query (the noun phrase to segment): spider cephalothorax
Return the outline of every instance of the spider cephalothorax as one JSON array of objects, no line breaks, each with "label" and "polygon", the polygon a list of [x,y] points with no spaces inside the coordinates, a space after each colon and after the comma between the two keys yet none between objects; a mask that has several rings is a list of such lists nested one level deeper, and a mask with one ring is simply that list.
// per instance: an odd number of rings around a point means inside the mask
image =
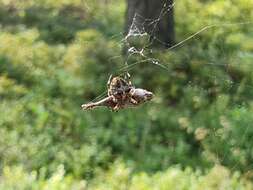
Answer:
[{"label": "spider cephalothorax", "polygon": [[129,81],[129,77],[128,80],[127,80],[120,77],[112,77],[112,75],[111,75],[107,83],[108,92],[108,96],[115,96],[116,100],[118,98],[116,97],[122,98],[122,96],[125,96],[133,87],[130,80]]},{"label": "spider cephalothorax", "polygon": [[107,84],[108,92],[108,97],[105,98],[97,102],[93,103],[83,104],[82,107],[84,110],[91,109],[98,106],[105,106],[109,107],[114,111],[116,111],[123,108],[131,106],[136,106],[147,101],[151,100],[153,97],[153,93],[141,88],[134,88],[130,80],[130,76],[131,75],[127,74],[127,79],[123,79],[122,77],[114,77],[110,76],[110,77]]}]

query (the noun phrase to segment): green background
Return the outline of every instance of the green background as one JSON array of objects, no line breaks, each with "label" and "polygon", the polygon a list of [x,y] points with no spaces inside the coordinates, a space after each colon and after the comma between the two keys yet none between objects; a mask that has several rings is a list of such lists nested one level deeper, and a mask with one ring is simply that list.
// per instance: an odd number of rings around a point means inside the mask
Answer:
[{"label": "green background", "polygon": [[180,42],[205,27],[215,25],[207,29],[176,48],[169,50],[157,51],[150,47],[144,50],[147,56],[158,59],[167,69],[162,68],[149,61],[145,61],[137,54],[128,59],[129,69],[134,85],[154,92],[155,98],[150,102],[134,109],[127,109],[114,113],[105,108],[83,112],[79,106],[94,99],[106,91],[106,83],[110,74],[121,75],[125,59],[122,55],[124,22],[126,6],[124,0],[28,0],[24,1],[12,0],[0,0],[0,189],[7,190],[51,189],[55,190],[102,189],[119,189],[145,190],[162,189],[166,190],[231,189],[253,189],[252,179],[253,175],[253,100],[253,23],[252,0],[185,0],[175,1],[176,40]]}]

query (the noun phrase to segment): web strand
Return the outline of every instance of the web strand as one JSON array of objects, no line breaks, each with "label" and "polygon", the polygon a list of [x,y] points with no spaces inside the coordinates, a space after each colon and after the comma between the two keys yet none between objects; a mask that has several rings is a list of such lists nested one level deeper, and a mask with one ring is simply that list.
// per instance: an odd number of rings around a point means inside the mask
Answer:
[{"label": "web strand", "polygon": [[[129,72],[134,69],[141,64],[149,64],[159,68],[167,72],[171,76],[175,76],[175,73],[171,72],[173,71],[166,66],[170,63],[162,63],[162,61],[153,57],[148,53],[156,51],[151,48],[155,40],[162,45],[168,45],[157,38],[154,34],[158,26],[158,24],[161,20],[167,13],[169,11],[177,4],[173,3],[173,4],[168,6],[164,5],[157,19],[146,19],[141,15],[135,14],[129,31],[126,35],[120,42],[122,47],[126,48],[127,52],[126,57],[124,61],[124,65],[116,70],[115,75],[121,75],[125,73]],[[184,46],[188,42],[197,37],[202,33],[209,30],[213,29],[224,28],[230,28],[234,26],[252,25],[253,21],[246,21],[242,22],[227,23],[225,22],[221,23],[217,23],[208,25],[201,28],[197,31],[191,34],[179,42],[163,51],[165,53],[176,49]],[[136,48],[129,43],[128,44],[128,39],[132,37],[142,38],[148,36],[146,35],[152,36],[152,40],[150,40],[147,44],[143,44],[141,48]],[[218,150],[212,150],[216,155],[217,159],[220,163],[228,157],[231,147],[221,156],[218,154],[220,154]],[[204,63],[203,67],[207,66],[211,67],[215,66],[218,67],[222,67],[226,68],[229,64],[217,63]],[[230,79],[224,77],[220,77],[215,76],[210,72],[209,78],[221,80],[225,81]],[[246,126],[242,137],[241,142],[245,141],[247,133],[249,129],[249,126]],[[150,34],[146,33],[144,25],[147,24],[153,27]],[[130,64],[129,65],[130,59],[134,56],[141,59]],[[136,23],[139,17],[145,20],[143,23]],[[253,90],[253,86],[249,85],[245,83],[244,85],[249,89]],[[211,128],[215,131],[211,131],[211,135],[216,135],[216,128]],[[239,160],[231,170],[236,169],[239,164]],[[238,82],[231,81],[230,88]],[[110,58],[114,59],[120,57],[121,55]],[[142,27],[138,28],[137,25]]]}]

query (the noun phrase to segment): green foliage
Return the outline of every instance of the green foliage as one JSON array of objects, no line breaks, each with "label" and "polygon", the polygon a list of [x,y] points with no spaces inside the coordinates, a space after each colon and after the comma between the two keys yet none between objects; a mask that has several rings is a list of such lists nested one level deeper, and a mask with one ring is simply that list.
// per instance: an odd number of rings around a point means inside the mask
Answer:
[{"label": "green foliage", "polygon": [[13,190],[15,189],[24,190],[28,189],[33,190],[37,189],[46,190],[52,189],[57,190],[68,190],[72,189],[79,190],[84,189],[86,186],[86,181],[77,181],[72,178],[74,177],[69,176],[65,176],[65,172],[64,168],[61,164],[52,175],[48,178],[46,178],[42,167],[39,174],[35,171],[34,171],[30,173],[26,172],[22,167],[5,167],[3,170],[3,174],[1,177],[0,184],[0,189]]},{"label": "green foliage", "polygon": [[34,171],[30,173],[26,172],[22,167],[5,167],[3,170],[3,174],[0,180],[0,188],[8,190],[17,189],[22,190],[29,189],[33,190],[38,189],[45,190],[49,189],[60,190],[70,190],[68,189],[79,190],[83,189],[104,190],[108,189],[113,190],[121,190],[125,189],[134,190],[138,189],[143,190],[152,190],[156,189],[161,190],[172,190],[176,189],[180,190],[184,189],[191,190],[200,190],[204,188],[208,190],[215,190],[219,189],[230,190],[235,190],[239,189],[244,190],[249,190],[253,188],[252,184],[248,181],[240,179],[240,173],[231,174],[228,169],[218,165],[208,172],[202,174],[198,171],[194,171],[189,168],[183,170],[178,167],[172,167],[162,172],[158,172],[152,175],[141,172],[141,173],[132,174],[131,168],[126,167],[122,162],[116,161],[107,172],[98,172],[96,177],[89,183],[84,180],[76,180],[70,175],[66,175],[64,168],[61,164],[54,173],[50,177],[46,178],[42,169],[38,172]]},{"label": "green foliage", "polygon": [[183,170],[178,167],[172,167],[162,172],[158,172],[152,175],[149,175],[143,172],[131,175],[131,170],[119,162],[113,165],[108,172],[98,175],[98,179],[94,180],[91,186],[91,189],[128,189],[133,190],[137,189],[150,190],[156,189],[161,190],[169,190],[176,189],[180,190],[184,189],[191,190],[199,190],[204,188],[210,190],[222,189],[226,190],[239,189],[252,189],[252,184],[246,181],[240,179],[240,174],[236,173],[232,175],[227,169],[223,167],[218,165],[208,172],[202,174],[198,171],[194,171],[189,168]]},{"label": "green foliage", "polygon": [[[253,59],[252,32],[251,24],[226,24],[252,20],[251,0],[229,1],[206,1],[200,0],[176,2],[175,13],[178,42],[206,26],[214,25],[172,51],[143,51],[147,56],[157,58],[162,66],[142,59],[137,53],[128,59],[129,68],[134,85],[148,89],[155,93],[155,98],[152,102],[135,109],[122,110],[118,113],[113,113],[103,108],[89,112],[82,112],[80,108],[81,104],[92,100],[106,91],[106,83],[110,74],[118,75],[123,74],[125,58],[122,54],[122,34],[125,5],[123,1],[81,1],[30,0],[26,1],[0,1],[0,114],[0,189],[84,189],[87,185],[94,189],[176,189],[210,189],[252,189],[252,185],[243,178],[252,177],[252,117],[253,109],[252,98],[253,92],[252,63]],[[112,164],[119,158],[123,160]],[[141,45],[146,43],[145,38]]]}]

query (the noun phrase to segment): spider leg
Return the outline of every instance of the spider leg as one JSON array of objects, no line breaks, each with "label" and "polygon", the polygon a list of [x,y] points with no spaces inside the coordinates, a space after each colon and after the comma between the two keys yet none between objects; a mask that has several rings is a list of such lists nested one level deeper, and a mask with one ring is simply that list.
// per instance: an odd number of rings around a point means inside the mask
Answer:
[{"label": "spider leg", "polygon": [[89,104],[82,104],[81,107],[83,110],[87,110],[92,109],[97,106],[95,105],[97,104],[91,103],[87,103]]},{"label": "spider leg", "polygon": [[[112,79],[112,75],[110,75],[108,80],[107,83],[107,90],[109,90],[111,81]],[[109,91],[108,92],[108,96],[110,96]]]},{"label": "spider leg", "polygon": [[137,105],[138,103],[135,99],[131,98],[130,101],[132,104]]},{"label": "spider leg", "polygon": [[131,79],[130,81],[131,75],[127,72],[126,71],[124,78],[127,82],[129,86],[132,86]]},{"label": "spider leg", "polygon": [[114,107],[113,106],[112,111],[117,112],[118,112],[121,107],[119,103]]},{"label": "spider leg", "polygon": [[108,96],[110,97],[107,97],[97,102],[93,102],[81,105],[81,107],[83,110],[87,110],[95,108],[101,106],[105,106],[110,108],[114,108],[117,104],[115,101],[113,96]]}]

